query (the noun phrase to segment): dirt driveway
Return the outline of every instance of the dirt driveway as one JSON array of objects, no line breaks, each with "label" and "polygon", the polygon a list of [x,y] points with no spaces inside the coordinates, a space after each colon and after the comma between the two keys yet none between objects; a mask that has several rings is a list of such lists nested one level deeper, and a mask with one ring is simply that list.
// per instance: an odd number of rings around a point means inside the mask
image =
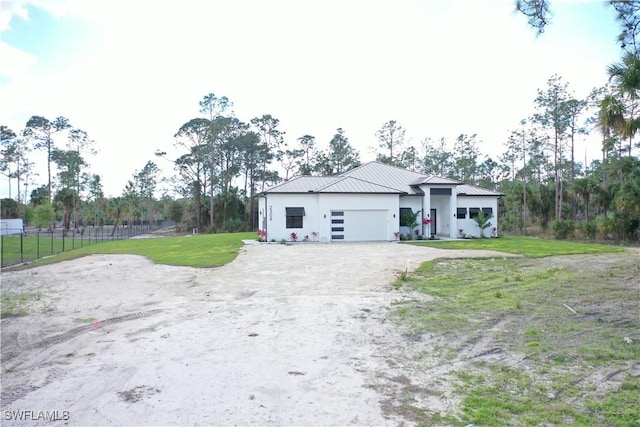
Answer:
[{"label": "dirt driveway", "polygon": [[124,255],[97,255],[44,267],[2,274],[2,293],[17,301],[24,314],[1,319],[2,357],[2,425],[31,425],[36,417],[59,418],[52,424],[88,425],[396,425],[404,421],[382,411],[391,398],[370,384],[379,384],[387,366],[384,360],[387,350],[403,340],[399,331],[385,319],[392,301],[408,297],[390,285],[399,271],[415,268],[425,260],[446,256],[505,256],[485,251],[452,251],[392,243],[346,244],[245,245],[236,261],[217,269],[196,269],[156,265],[143,257]]}]

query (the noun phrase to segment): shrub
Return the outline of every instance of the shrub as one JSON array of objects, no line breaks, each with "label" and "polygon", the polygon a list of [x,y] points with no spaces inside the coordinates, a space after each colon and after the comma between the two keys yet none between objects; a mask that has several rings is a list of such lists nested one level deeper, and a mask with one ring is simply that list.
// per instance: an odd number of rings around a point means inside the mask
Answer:
[{"label": "shrub", "polygon": [[597,223],[593,221],[589,222],[583,222],[579,223],[579,227],[582,232],[587,239],[595,239],[598,230]]},{"label": "shrub", "polygon": [[574,232],[575,228],[573,221],[565,220],[561,220],[557,221],[553,221],[552,226],[553,231],[556,239],[563,240],[567,239],[574,236]]}]

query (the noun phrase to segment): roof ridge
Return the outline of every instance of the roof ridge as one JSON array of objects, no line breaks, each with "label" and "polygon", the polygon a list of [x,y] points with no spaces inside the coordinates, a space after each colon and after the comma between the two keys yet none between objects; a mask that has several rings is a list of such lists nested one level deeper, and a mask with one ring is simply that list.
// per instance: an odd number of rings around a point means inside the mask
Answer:
[{"label": "roof ridge", "polygon": [[422,173],[406,169],[399,166],[381,162],[376,160],[374,160],[360,165],[354,168],[344,172],[338,176],[347,175],[363,167],[368,165],[375,164],[391,168],[397,169],[404,172],[408,172],[414,174],[422,176],[428,176]]},{"label": "roof ridge", "polygon": [[330,182],[314,190],[314,192],[319,192],[323,190],[329,186],[334,185],[339,182],[347,178],[348,177],[342,177],[338,175],[339,176],[323,176],[323,178],[332,178],[334,179]]},{"label": "roof ridge", "polygon": [[348,176],[344,178],[346,179],[347,178],[356,180],[370,184],[380,187],[402,192],[402,193],[406,193],[406,191],[393,187],[376,183],[374,182],[355,177]]}]

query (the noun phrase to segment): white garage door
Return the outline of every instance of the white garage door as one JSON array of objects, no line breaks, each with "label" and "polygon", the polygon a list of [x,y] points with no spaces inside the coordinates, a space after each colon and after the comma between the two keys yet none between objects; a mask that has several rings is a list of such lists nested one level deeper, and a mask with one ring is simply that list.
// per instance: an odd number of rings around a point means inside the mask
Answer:
[{"label": "white garage door", "polygon": [[388,210],[344,210],[342,211],[332,211],[331,216],[331,237],[332,241],[380,241],[389,240],[388,221]]}]

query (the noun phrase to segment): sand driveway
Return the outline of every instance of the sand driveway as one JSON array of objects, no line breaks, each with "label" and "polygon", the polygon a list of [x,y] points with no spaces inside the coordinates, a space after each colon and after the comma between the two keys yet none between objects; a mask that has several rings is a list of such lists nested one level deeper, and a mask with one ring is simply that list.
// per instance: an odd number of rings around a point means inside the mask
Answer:
[{"label": "sand driveway", "polygon": [[493,255],[484,251],[451,251],[393,243],[343,244],[246,245],[234,262],[217,269],[198,269],[157,265],[138,255],[97,255],[33,269],[2,273],[2,293],[24,295],[25,315],[2,318],[2,425],[40,425],[50,418],[58,418],[52,425],[395,425],[405,421],[384,413],[380,403],[391,398],[370,385],[384,374],[386,352],[402,336],[387,316],[392,301],[408,297],[390,285],[400,270],[416,268],[423,261],[437,257]]}]

